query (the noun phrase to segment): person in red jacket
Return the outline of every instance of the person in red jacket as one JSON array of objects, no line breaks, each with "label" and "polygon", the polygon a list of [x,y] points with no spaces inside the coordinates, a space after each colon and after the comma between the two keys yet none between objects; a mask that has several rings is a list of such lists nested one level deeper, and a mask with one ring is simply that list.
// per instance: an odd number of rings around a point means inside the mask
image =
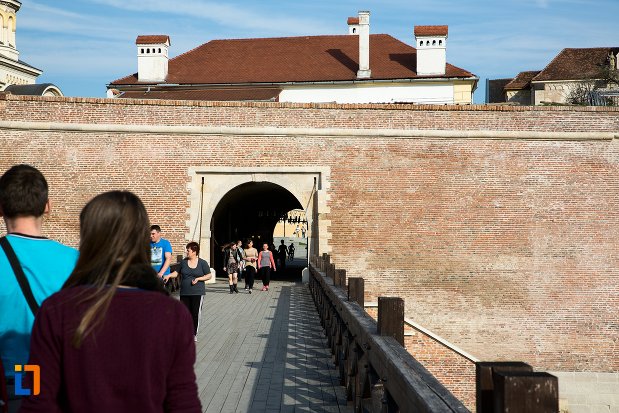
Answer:
[{"label": "person in red jacket", "polygon": [[275,263],[273,257],[273,253],[270,251],[267,243],[264,243],[262,251],[259,252],[257,263],[258,261],[258,272],[262,280],[263,286],[262,291],[269,291],[270,277],[271,270],[276,271]]},{"label": "person in red jacket", "polygon": [[[192,318],[185,305],[169,296],[150,264],[149,221],[145,207],[139,198],[130,192],[113,191],[98,195],[86,204],[80,215],[80,240],[79,257],[75,268],[60,291],[43,302],[36,316],[32,333],[29,364],[40,365],[40,393],[31,395],[24,399],[20,412],[162,412],[201,413],[201,408],[194,370],[195,350]],[[26,375],[26,388],[31,388]]]}]

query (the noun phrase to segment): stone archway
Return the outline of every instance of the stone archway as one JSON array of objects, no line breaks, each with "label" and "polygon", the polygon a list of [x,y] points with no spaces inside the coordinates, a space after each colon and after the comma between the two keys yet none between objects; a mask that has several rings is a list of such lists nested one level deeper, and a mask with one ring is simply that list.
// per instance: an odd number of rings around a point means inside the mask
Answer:
[{"label": "stone archway", "polygon": [[[213,248],[217,243],[224,241],[215,239],[213,231],[217,226],[213,221],[223,208],[253,196],[275,195],[276,199],[284,202],[286,206],[291,205],[304,209],[308,218],[308,255],[330,252],[328,227],[330,223],[325,217],[329,211],[327,205],[329,184],[330,168],[324,167],[223,168],[213,167],[194,167],[189,169],[190,181],[189,185],[190,195],[190,203],[187,239],[200,239],[201,251],[210,251],[208,261],[214,263],[216,259]],[[231,237],[243,235],[243,231],[234,233],[234,228],[229,228]]]}]

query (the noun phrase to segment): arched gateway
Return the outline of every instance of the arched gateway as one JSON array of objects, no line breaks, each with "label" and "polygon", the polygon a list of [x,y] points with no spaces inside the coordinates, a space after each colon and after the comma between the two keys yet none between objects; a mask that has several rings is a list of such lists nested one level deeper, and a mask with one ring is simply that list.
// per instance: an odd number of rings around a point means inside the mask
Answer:
[{"label": "arched gateway", "polygon": [[208,258],[216,270],[219,257],[218,251],[221,244],[233,240],[250,237],[271,242],[274,227],[281,214],[293,209],[305,209],[308,222],[308,254],[330,252],[328,226],[325,214],[329,212],[327,206],[327,196],[330,170],[325,167],[314,167],[292,168],[282,167],[264,168],[240,168],[196,167],[190,169],[190,202],[188,226],[190,230],[187,239],[200,239],[201,250],[210,252]]}]

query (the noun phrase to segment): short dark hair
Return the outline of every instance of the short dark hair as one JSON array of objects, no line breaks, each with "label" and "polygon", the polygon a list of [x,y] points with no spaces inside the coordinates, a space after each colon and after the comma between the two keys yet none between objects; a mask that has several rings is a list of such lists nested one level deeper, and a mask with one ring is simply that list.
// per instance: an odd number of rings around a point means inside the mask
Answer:
[{"label": "short dark hair", "polygon": [[194,241],[191,242],[190,242],[186,245],[186,249],[190,249],[196,253],[196,255],[199,255],[200,249],[200,247],[198,243]]},{"label": "short dark hair", "polygon": [[156,230],[154,231],[161,232],[161,229],[159,225],[151,225],[150,230],[151,231]]},{"label": "short dark hair", "polygon": [[10,218],[29,216],[39,217],[43,215],[48,199],[48,185],[46,180],[42,173],[37,169],[29,165],[20,164],[12,167],[4,173],[0,179],[0,206],[5,217]]}]

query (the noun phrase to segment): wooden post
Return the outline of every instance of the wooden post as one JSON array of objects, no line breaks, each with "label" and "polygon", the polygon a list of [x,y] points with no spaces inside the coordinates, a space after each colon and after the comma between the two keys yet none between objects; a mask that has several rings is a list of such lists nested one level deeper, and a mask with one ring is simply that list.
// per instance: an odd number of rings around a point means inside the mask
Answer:
[{"label": "wooden post", "polygon": [[364,279],[362,278],[351,277],[348,281],[348,300],[350,301],[357,302],[363,309],[364,305]]},{"label": "wooden post", "polygon": [[346,270],[342,269],[336,269],[335,274],[335,278],[334,276],[336,286],[345,287],[346,285]]},{"label": "wooden post", "polygon": [[478,362],[476,365],[476,409],[477,413],[496,413],[494,410],[494,390],[493,373],[514,372],[532,372],[533,368],[529,365],[523,362]]},{"label": "wooden post", "polygon": [[335,275],[335,265],[333,264],[329,264],[327,271],[327,276],[330,278],[334,279]]},{"label": "wooden post", "polygon": [[543,413],[555,413],[559,411],[558,383],[557,377],[544,372],[495,372],[493,375],[494,391],[494,413],[524,413],[528,412]]},{"label": "wooden post", "polygon": [[378,316],[377,331],[380,336],[392,336],[404,347],[404,299],[397,297],[378,297]]}]

